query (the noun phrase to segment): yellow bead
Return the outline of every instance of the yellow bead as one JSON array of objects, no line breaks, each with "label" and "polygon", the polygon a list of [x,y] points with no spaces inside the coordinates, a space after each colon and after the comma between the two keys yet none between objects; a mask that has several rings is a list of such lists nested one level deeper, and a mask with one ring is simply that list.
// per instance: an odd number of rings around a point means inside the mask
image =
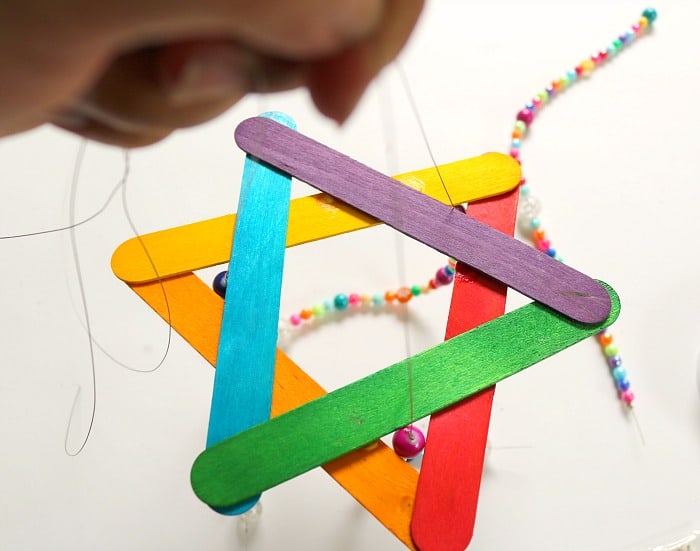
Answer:
[{"label": "yellow bead", "polygon": [[585,59],[581,64],[582,69],[584,73],[584,74],[588,74],[593,71],[595,67],[595,63],[590,59]]}]

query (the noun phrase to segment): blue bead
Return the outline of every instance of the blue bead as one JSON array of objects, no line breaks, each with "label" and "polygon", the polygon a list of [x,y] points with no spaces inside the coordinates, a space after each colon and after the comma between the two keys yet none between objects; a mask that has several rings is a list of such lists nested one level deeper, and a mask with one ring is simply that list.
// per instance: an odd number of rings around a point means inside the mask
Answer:
[{"label": "blue bead", "polygon": [[651,8],[647,8],[642,12],[642,16],[646,18],[649,22],[650,24],[654,22],[655,21],[657,17],[657,13],[655,9]]},{"label": "blue bead", "polygon": [[525,104],[525,107],[530,110],[534,110],[534,104],[531,102],[529,102]]},{"label": "blue bead", "polygon": [[612,370],[612,374],[613,378],[617,381],[620,381],[626,379],[627,375],[626,369],[624,367],[620,366],[618,367],[617,367]]},{"label": "blue bead", "polygon": [[620,391],[624,391],[629,389],[630,388],[630,384],[629,380],[625,378],[616,382],[617,387]]},{"label": "blue bead", "polygon": [[578,75],[577,74],[575,70],[572,69],[567,71],[566,75],[570,81],[570,82],[574,82],[577,78]]},{"label": "blue bead", "polygon": [[541,223],[540,219],[536,217],[533,217],[530,222],[530,227],[533,229],[537,229],[539,226],[540,228]]},{"label": "blue bead", "polygon": [[213,281],[212,285],[213,289],[217,294],[223,298],[225,298],[226,291],[227,285],[227,280],[228,272],[224,271],[216,275]]},{"label": "blue bead", "polygon": [[551,257],[555,257],[556,255],[556,250],[552,248],[548,248],[550,249],[547,249],[546,254]]},{"label": "blue bead", "polygon": [[334,306],[339,310],[347,309],[349,301],[347,295],[341,293],[341,294],[336,295],[334,299]]},{"label": "blue bead", "polygon": [[379,293],[375,293],[372,297],[372,304],[375,306],[380,306],[384,303],[384,299],[383,295]]},{"label": "blue bead", "polygon": [[323,305],[325,309],[326,312],[331,311],[334,309],[334,304],[332,300],[331,300],[328,299],[323,301]]}]

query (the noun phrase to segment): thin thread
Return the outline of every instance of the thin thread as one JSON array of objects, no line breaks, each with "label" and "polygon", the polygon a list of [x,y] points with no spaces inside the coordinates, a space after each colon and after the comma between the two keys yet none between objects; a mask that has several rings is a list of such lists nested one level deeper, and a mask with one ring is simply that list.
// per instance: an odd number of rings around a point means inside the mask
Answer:
[{"label": "thin thread", "polygon": [[637,417],[633,408],[633,406],[629,406],[629,412],[633,419],[636,428],[640,438],[642,445],[642,446],[646,446],[646,441],[639,422]]},{"label": "thin thread", "polygon": [[[95,347],[111,361],[118,366],[130,371],[138,373],[153,373],[163,365],[169,354],[172,340],[172,329],[168,299],[162,280],[146,246],[132,220],[126,200],[126,187],[130,174],[130,154],[128,150],[123,150],[123,171],[118,183],[112,191],[108,200],[100,211],[82,222],[87,222],[103,211],[115,195],[118,190],[122,190],[121,202],[125,217],[130,226],[132,233],[137,239],[153,270],[155,276],[160,286],[167,309],[167,320],[168,328],[165,349],[160,359],[153,368],[141,369],[133,367],[120,360],[106,349],[92,333],[90,337]],[[87,327],[76,310],[80,324],[87,331]],[[71,303],[75,310],[75,305],[71,299]],[[77,223],[74,227],[81,225]]]},{"label": "thin thread", "polygon": [[[396,136],[391,97],[391,90],[387,82],[382,88],[383,93],[381,96],[383,100],[381,110],[382,129],[384,134],[385,154],[388,172],[392,174],[396,172],[397,162],[395,144]],[[410,424],[415,421],[413,373],[410,330],[409,330],[406,304],[401,304],[402,331],[404,342],[404,356],[406,360],[407,381],[409,400],[409,414]],[[395,247],[397,260],[397,268],[399,287],[405,286],[407,280],[406,273],[406,260],[404,242],[399,232],[394,232]],[[408,425],[409,437],[413,439],[412,425]]]},{"label": "thin thread", "polygon": [[119,181],[111,191],[106,200],[100,208],[88,217],[76,223],[50,229],[12,235],[6,235],[0,236],[0,240],[23,238],[49,234],[70,230],[76,228],[89,222],[101,215],[107,208],[117,193],[123,182],[124,181]]},{"label": "thin thread", "polygon": [[395,65],[411,108],[413,114],[419,127],[421,135],[434,167],[437,173],[443,188],[452,207],[456,206],[452,199],[441,173],[436,161],[431,147],[414,98],[409,83],[408,79],[400,64],[396,60]]},{"label": "thin thread", "polygon": [[90,363],[92,382],[92,407],[88,429],[77,451],[71,452],[68,448],[68,438],[78,398],[82,388],[79,386],[74,399],[64,439],[64,451],[69,456],[74,457],[80,454],[86,445],[93,428],[96,413],[97,397],[97,390],[95,360],[90,320],[85,294],[75,231],[75,211],[78,182],[87,145],[87,141],[83,139],[79,147],[72,178],[69,205],[69,217],[71,244],[72,253],[75,267],[86,330],[88,335],[88,341],[90,357]]},{"label": "thin thread", "polygon": [[160,360],[153,368],[144,370],[133,368],[116,359],[99,345],[100,350],[116,363],[122,367],[131,371],[141,373],[152,373],[159,369],[165,361],[169,353],[172,340],[172,323],[171,310],[168,298],[162,278],[148,249],[134,222],[128,207],[127,194],[127,180],[130,170],[130,152],[126,148],[123,152],[124,156],[124,164],[125,168],[122,183],[122,192],[121,196],[123,212],[132,232],[138,241],[151,267],[160,287],[166,309],[168,330],[166,348]]}]

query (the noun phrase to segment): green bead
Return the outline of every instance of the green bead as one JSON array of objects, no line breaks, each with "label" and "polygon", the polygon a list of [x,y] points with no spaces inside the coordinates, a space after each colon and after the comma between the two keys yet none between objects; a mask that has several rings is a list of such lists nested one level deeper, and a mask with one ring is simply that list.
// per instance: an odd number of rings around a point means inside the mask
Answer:
[{"label": "green bead", "polygon": [[419,285],[413,285],[411,288],[411,294],[414,296],[419,296],[421,293],[421,289]]},{"label": "green bead", "polygon": [[604,347],[604,353],[606,357],[612,357],[618,355],[619,349],[617,345],[613,343],[608,345]]},{"label": "green bead", "polygon": [[642,16],[646,18],[649,22],[650,24],[654,22],[655,21],[657,17],[657,13],[655,9],[651,8],[647,8],[642,12]]},{"label": "green bead", "polygon": [[526,130],[526,126],[524,122],[520,120],[517,120],[514,125],[516,129],[518,129],[522,132],[524,132]]},{"label": "green bead", "polygon": [[323,304],[316,304],[311,309],[314,315],[314,316],[318,317],[322,316],[325,312],[325,308]]}]

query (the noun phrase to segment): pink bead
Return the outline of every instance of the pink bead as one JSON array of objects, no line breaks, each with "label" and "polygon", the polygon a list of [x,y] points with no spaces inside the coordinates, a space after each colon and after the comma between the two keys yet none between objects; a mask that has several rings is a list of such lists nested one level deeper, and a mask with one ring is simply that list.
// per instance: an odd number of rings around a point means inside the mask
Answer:
[{"label": "pink bead", "polygon": [[537,109],[541,107],[542,103],[542,101],[540,97],[539,96],[535,96],[532,100],[532,102],[535,108]]},{"label": "pink bead", "polygon": [[292,314],[290,317],[290,321],[292,325],[296,326],[300,325],[302,320],[300,315],[298,314]]},{"label": "pink bead", "polygon": [[517,159],[519,159],[520,152],[518,148],[511,148],[509,152],[509,154],[512,158]]},{"label": "pink bead", "polygon": [[636,23],[631,26],[632,31],[636,34],[639,34],[641,29],[640,25],[637,23]]},{"label": "pink bead", "polygon": [[551,248],[551,244],[550,240],[546,239],[543,239],[538,241],[536,245],[538,250],[545,252],[549,249]]},{"label": "pink bead", "polygon": [[524,108],[518,113],[516,118],[524,123],[529,126],[532,122],[534,118],[534,113],[530,109]]},{"label": "pink bead", "polygon": [[624,390],[620,395],[621,400],[626,403],[626,404],[631,405],[635,398],[634,393],[630,390]]},{"label": "pink bead", "polygon": [[392,440],[393,447],[396,454],[405,459],[410,459],[415,457],[425,448],[425,436],[419,429],[414,426],[409,426],[398,430],[394,434]]},{"label": "pink bead", "polygon": [[356,293],[350,293],[348,297],[348,301],[351,306],[357,306],[361,304],[362,300],[360,295]]}]

